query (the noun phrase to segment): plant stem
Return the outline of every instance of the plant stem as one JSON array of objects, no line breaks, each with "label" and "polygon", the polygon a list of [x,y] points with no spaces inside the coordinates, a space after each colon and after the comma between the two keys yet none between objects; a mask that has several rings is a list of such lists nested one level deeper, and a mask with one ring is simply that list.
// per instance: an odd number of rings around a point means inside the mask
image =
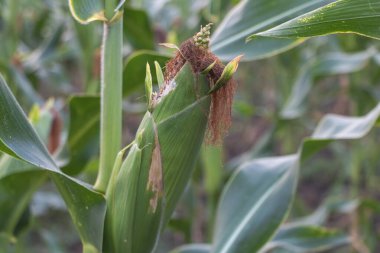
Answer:
[{"label": "plant stem", "polygon": [[115,159],[121,147],[122,131],[122,23],[122,15],[118,20],[112,23],[105,23],[104,28],[101,66],[101,113],[100,146],[100,164],[98,177],[94,187],[97,191],[105,192],[112,170]]}]

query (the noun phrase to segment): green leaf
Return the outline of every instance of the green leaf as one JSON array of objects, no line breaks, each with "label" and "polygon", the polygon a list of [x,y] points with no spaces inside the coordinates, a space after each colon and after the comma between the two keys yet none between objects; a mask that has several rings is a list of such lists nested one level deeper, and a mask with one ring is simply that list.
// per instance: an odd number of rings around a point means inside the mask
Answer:
[{"label": "green leaf", "polygon": [[[152,67],[154,65],[154,61],[156,61],[161,65],[165,65],[170,58],[169,56],[164,55],[157,53],[153,51],[142,50],[136,52],[129,56],[126,61],[123,73],[123,95],[125,96],[136,90],[140,87],[144,87],[146,66],[147,61]],[[152,75],[153,79],[153,83],[157,83],[156,72],[153,68]]]},{"label": "green leaf", "polygon": [[171,43],[161,43],[158,45],[171,49],[173,49],[180,52],[180,48],[176,45]]},{"label": "green leaf", "polygon": [[[27,225],[28,218],[21,219],[24,217],[28,217],[28,205],[33,195],[37,189],[47,178],[47,172],[35,171],[39,169],[30,164],[14,158],[8,155],[4,155],[0,157],[0,217],[7,217],[7,219],[0,219],[0,232],[11,237],[20,233],[23,228]],[[33,107],[30,114],[30,118],[38,133],[43,139],[46,144],[51,130],[52,118],[50,111],[49,105],[45,106],[46,110],[41,110],[37,107]]]},{"label": "green leaf", "polygon": [[[22,166],[12,167],[8,169],[1,168],[2,177],[11,176],[15,173],[19,173],[29,171],[35,171],[42,176],[48,173],[55,183],[65,201],[74,223],[80,235],[85,253],[94,252],[102,252],[103,229],[105,212],[105,201],[102,195],[94,191],[87,185],[62,173],[58,168],[27,119],[21,108],[12,94],[1,76],[0,77],[0,113],[1,117],[0,124],[0,150],[7,153],[12,156],[35,166]],[[22,180],[18,178],[12,178],[17,180]],[[20,181],[20,184],[24,183]]]},{"label": "green leaf", "polygon": [[154,61],[155,66],[157,81],[158,85],[160,89],[164,86],[165,80],[164,82],[164,77],[161,66],[160,65],[156,60],[155,63]]},{"label": "green leaf", "polygon": [[38,167],[53,171],[58,171],[58,168],[33,128],[29,123],[21,108],[5,83],[4,79],[0,75],[0,110],[1,120],[0,127],[0,147],[2,151],[16,157],[24,160]]},{"label": "green leaf", "polygon": [[230,179],[223,192],[218,210],[213,247],[213,252],[256,252],[264,245],[275,232],[285,217],[290,207],[300,163],[328,145],[332,140],[343,140],[363,138],[375,125],[379,123],[380,103],[366,115],[359,117],[350,117],[330,114],[324,117],[321,121],[311,137],[304,140],[297,154],[283,157],[264,158],[250,161],[241,166]]},{"label": "green leaf", "polygon": [[316,9],[266,31],[257,33],[249,38],[257,36],[291,38],[305,38],[336,33],[354,33],[378,39],[380,39],[380,32],[377,25],[380,21],[380,3],[376,0],[338,0],[326,6]]},{"label": "green leaf", "polygon": [[107,21],[107,20],[104,14],[104,1],[100,0],[69,0],[69,5],[72,16],[79,22],[83,24],[87,24],[93,21]]},{"label": "green leaf", "polygon": [[2,175],[5,169],[8,171],[12,169],[20,170],[20,167],[15,166],[21,166],[25,168],[25,172],[14,173],[7,176],[1,175],[0,182],[0,213],[1,217],[7,217],[7,219],[0,219],[0,232],[12,236],[17,235],[19,230],[23,228],[23,225],[20,226],[20,222],[21,218],[25,212],[33,195],[37,189],[47,178],[47,173],[42,173],[39,171],[31,171],[34,166],[24,163],[9,156],[4,156],[0,162],[1,167],[0,172]]},{"label": "green leaf", "polygon": [[61,169],[66,173],[70,175],[78,174],[84,169],[86,165],[99,151],[99,136],[100,114],[100,98],[97,96],[74,96],[69,98],[68,102],[70,113],[70,121],[67,144],[68,145],[67,149],[69,162]]},{"label": "green leaf", "polygon": [[236,55],[243,54],[246,61],[267,57],[277,54],[295,46],[303,41],[299,39],[283,39],[261,38],[246,44],[246,39],[249,35],[266,30],[314,9],[325,5],[332,0],[316,0],[312,1],[304,0],[290,0],[286,1],[270,0],[243,0],[230,11],[215,31],[211,39],[211,50],[219,57],[223,60],[228,61],[232,60]]},{"label": "green leaf", "polygon": [[374,109],[367,114],[363,116],[357,117],[350,117],[332,114],[325,116],[320,122],[310,138],[306,138],[302,145],[301,154],[301,159],[302,161],[309,157],[324,147],[333,140],[342,140],[357,139],[361,138],[367,134],[379,121],[380,109],[380,103]]},{"label": "green leaf", "polygon": [[146,65],[146,69],[145,86],[145,91],[147,103],[148,108],[150,109],[152,106],[152,98],[153,92],[152,81],[152,77],[149,63],[147,63]]},{"label": "green leaf", "polygon": [[274,233],[284,219],[290,207],[297,182],[298,167],[297,166],[297,155],[278,157],[258,159],[241,166],[237,172],[230,179],[223,192],[218,209],[214,239],[213,252],[223,253],[242,252],[257,252],[269,239]]},{"label": "green leaf", "polygon": [[154,35],[150,20],[147,14],[144,10],[134,9],[127,7],[124,10],[124,21],[123,28],[124,34],[128,41],[134,49],[139,50],[145,49],[148,50],[154,50],[155,48],[154,39]]},{"label": "green leaf", "polygon": [[123,7],[126,2],[126,0],[120,0],[116,8],[115,7],[115,11],[118,11],[123,8]]},{"label": "green leaf", "polygon": [[334,53],[330,53],[320,56],[315,56],[302,67],[293,86],[290,94],[285,104],[280,113],[282,118],[287,119],[293,119],[302,115],[306,106],[304,103],[312,88],[313,82],[315,78],[322,76],[340,74],[351,73],[359,70],[365,67],[371,57],[375,56],[375,51],[371,50],[368,50],[363,52],[353,54],[339,53],[341,52]]},{"label": "green leaf", "polygon": [[240,55],[236,57],[230,62],[229,62],[223,70],[222,74],[215,84],[211,89],[209,92],[210,94],[218,90],[228,83],[228,82],[232,77],[236,71],[238,67],[238,65],[243,55]]},{"label": "green leaf", "polygon": [[200,73],[204,74],[208,74],[213,68],[217,62],[216,59],[215,61],[208,66],[208,67],[201,71],[203,72]]},{"label": "green leaf", "polygon": [[106,209],[104,196],[92,190],[92,187],[80,181],[62,174],[58,174],[50,174],[61,195],[65,202],[74,224],[79,233],[82,243],[84,253],[102,253],[103,236],[103,232],[105,213]]},{"label": "green leaf", "polygon": [[310,226],[293,226],[290,224],[280,229],[271,241],[265,247],[260,253],[271,252],[277,252],[278,249],[285,250],[285,252],[323,252],[335,249],[342,246],[347,245],[350,243],[349,237],[339,232],[320,227]]},{"label": "green leaf", "polygon": [[185,245],[177,248],[169,252],[172,253],[210,253],[211,251],[211,246],[207,244],[188,244],[190,245]]}]

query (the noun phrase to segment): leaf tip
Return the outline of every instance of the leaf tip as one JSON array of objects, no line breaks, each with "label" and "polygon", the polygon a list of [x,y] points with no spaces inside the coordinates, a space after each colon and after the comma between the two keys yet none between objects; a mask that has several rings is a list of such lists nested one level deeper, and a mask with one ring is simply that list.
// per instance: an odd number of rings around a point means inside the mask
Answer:
[{"label": "leaf tip", "polygon": [[153,91],[152,84],[152,77],[149,63],[147,61],[146,68],[145,86],[145,88],[148,108],[151,108],[152,104],[152,95]]},{"label": "leaf tip", "polygon": [[236,71],[241,60],[243,56],[244,55],[240,55],[236,57],[231,61],[227,64],[222,73],[222,74],[215,84],[209,92],[209,94],[210,94],[216,91],[228,83],[228,82]]}]

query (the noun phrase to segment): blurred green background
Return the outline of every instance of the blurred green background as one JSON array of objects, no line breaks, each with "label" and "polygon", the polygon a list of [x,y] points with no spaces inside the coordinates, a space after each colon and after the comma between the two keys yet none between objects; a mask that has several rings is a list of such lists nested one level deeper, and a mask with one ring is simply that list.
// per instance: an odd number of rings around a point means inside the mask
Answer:
[{"label": "blurred green background", "polygon": [[[157,252],[166,252],[180,245],[192,242],[206,243],[211,239],[216,207],[223,185],[237,166],[252,158],[292,154],[297,151],[305,137],[310,136],[320,119],[327,113],[346,115],[364,115],[377,105],[380,98],[380,66],[379,41],[350,34],[313,38],[292,49],[280,54],[262,59],[244,58],[235,77],[239,85],[233,107],[233,125],[222,147],[204,147],[194,176],[158,246]],[[30,111],[34,104],[44,108],[51,114],[58,112],[62,133],[57,137],[60,143],[68,143],[54,151],[58,161],[70,168],[69,174],[79,174],[81,179],[93,184],[96,176],[98,135],[96,112],[88,114],[98,107],[100,47],[102,27],[96,23],[83,26],[74,21],[69,12],[67,0],[0,0],[0,70],[25,111]],[[346,232],[354,240],[350,246],[330,252],[380,252],[380,169],[379,148],[380,132],[375,130],[359,141],[335,142],[312,158],[303,163],[294,205],[288,221],[311,215],[315,223]],[[145,63],[157,60],[163,65],[174,52],[158,44],[168,42],[178,45],[197,31],[200,26],[212,22],[217,28],[225,16],[238,4],[239,0],[132,0],[127,3],[124,25],[124,117],[123,144],[128,144],[132,139],[145,110],[145,103],[143,81],[145,77]],[[81,252],[81,245],[62,200],[50,182],[42,186],[34,197],[29,209],[31,215],[26,227],[19,231],[18,252]],[[91,132],[75,143],[70,130],[91,121]],[[70,160],[78,164],[67,164],[65,152],[67,145],[73,150],[78,150],[77,159]]]}]

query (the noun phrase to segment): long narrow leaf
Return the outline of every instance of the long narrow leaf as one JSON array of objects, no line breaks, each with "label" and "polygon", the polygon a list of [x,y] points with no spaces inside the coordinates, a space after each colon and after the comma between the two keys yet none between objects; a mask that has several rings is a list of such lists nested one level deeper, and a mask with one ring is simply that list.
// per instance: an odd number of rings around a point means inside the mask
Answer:
[{"label": "long narrow leaf", "polygon": [[332,3],[295,18],[271,29],[252,36],[250,38],[257,36],[288,38],[305,38],[336,33],[354,33],[378,39],[380,39],[380,32],[377,25],[380,21],[380,2],[376,0],[339,0]]},{"label": "long narrow leaf", "polygon": [[346,245],[350,243],[349,237],[341,233],[324,228],[312,226],[294,226],[288,225],[281,228],[270,243],[268,243],[264,249],[260,251],[260,253],[269,252],[305,252],[324,252],[328,250],[332,250],[339,247]]},{"label": "long narrow leaf", "polygon": [[363,138],[379,121],[380,111],[380,103],[366,115],[359,117],[351,117],[336,115],[328,115],[323,118],[311,137],[304,140],[297,154],[285,157],[277,157],[254,160],[243,165],[230,180],[223,193],[219,207],[213,247],[211,252],[229,252],[233,253],[244,252],[255,252],[262,248],[276,231],[288,212],[297,181],[296,177],[299,169],[299,164],[335,140],[343,140]]},{"label": "long narrow leaf", "polygon": [[[7,86],[4,80],[0,76],[0,114],[2,118],[0,121],[0,150],[16,158],[33,165],[32,170],[38,173],[42,176],[48,173],[54,181],[65,201],[72,218],[82,240],[84,252],[101,252],[102,248],[103,228],[105,212],[105,201],[103,196],[95,192],[87,185],[62,173],[57,167],[55,163],[24,114],[21,108]],[[3,172],[3,176],[10,176],[16,172],[31,171],[30,167],[18,167],[18,171],[11,168]]]},{"label": "long narrow leaf", "polygon": [[295,46],[303,41],[296,39],[283,39],[261,38],[246,44],[246,39],[249,35],[263,31],[285,22],[300,15],[332,2],[332,0],[289,0],[285,1],[279,0],[243,0],[228,13],[211,38],[211,50],[219,57],[223,60],[228,61],[232,60],[237,54],[244,54],[244,61],[267,57],[276,54]]}]

